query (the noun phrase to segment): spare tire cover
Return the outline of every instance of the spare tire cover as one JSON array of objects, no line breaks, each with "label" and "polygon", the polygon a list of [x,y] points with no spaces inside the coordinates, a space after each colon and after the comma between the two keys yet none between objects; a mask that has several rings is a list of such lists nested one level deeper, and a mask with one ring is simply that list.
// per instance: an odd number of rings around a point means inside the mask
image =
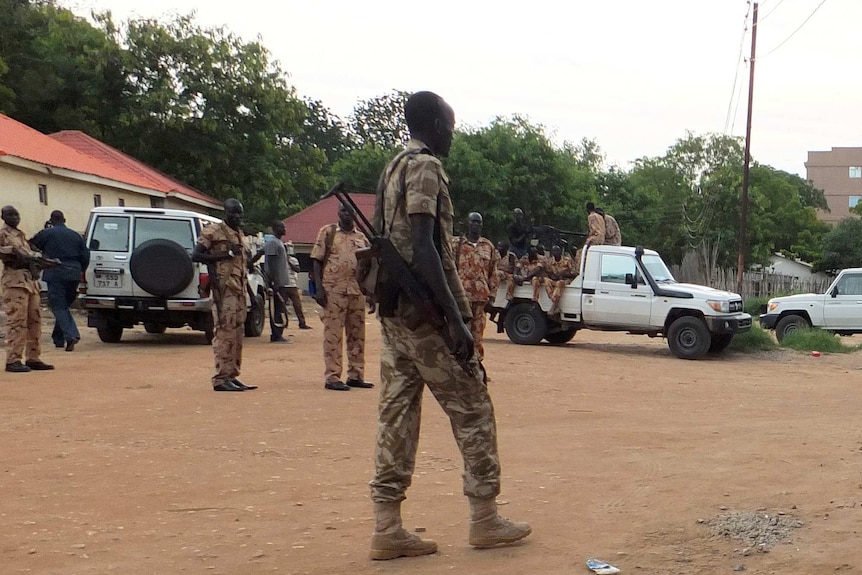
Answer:
[{"label": "spare tire cover", "polygon": [[169,297],[181,292],[189,285],[194,275],[194,266],[190,256],[181,245],[171,240],[163,239],[153,239],[142,243],[135,249],[130,261],[130,270],[133,280],[144,290],[156,296],[163,297]]}]

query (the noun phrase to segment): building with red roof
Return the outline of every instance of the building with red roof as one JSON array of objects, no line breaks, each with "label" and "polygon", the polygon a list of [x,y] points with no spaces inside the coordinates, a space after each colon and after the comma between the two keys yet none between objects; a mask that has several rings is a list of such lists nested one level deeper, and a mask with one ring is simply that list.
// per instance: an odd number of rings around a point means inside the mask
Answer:
[{"label": "building with red roof", "polygon": [[[337,222],[339,203],[335,197],[330,197],[319,201],[303,210],[283,220],[286,230],[285,240],[289,240],[298,251],[307,249],[308,254],[315,242],[319,231],[323,226]],[[375,204],[375,194],[350,194],[352,198],[361,212],[370,221],[373,216]]]},{"label": "building with red roof", "polygon": [[0,205],[11,204],[18,208],[22,218],[21,228],[30,236],[39,230],[55,208],[63,211],[70,227],[79,231],[84,231],[91,207],[117,205],[133,207],[162,207],[211,213],[222,209],[220,201],[171,178],[135,159],[81,132],[66,131],[47,136],[0,113]]}]

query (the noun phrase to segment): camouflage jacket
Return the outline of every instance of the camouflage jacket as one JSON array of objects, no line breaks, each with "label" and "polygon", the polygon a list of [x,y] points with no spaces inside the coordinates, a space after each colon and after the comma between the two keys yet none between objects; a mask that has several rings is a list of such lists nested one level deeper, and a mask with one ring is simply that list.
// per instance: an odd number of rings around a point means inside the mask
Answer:
[{"label": "camouflage jacket", "polygon": [[[356,256],[356,251],[369,246],[368,241],[362,233],[355,229],[348,231],[343,230],[335,224],[330,224],[320,229],[310,257],[323,263],[322,277],[323,287],[326,292],[348,295],[361,295],[356,276],[357,263]],[[327,249],[327,237],[332,237],[331,244]]]},{"label": "camouflage jacket", "polygon": [[17,268],[17,252],[22,251],[28,254],[32,254],[24,233],[18,229],[5,225],[0,230],[0,260],[5,264],[0,284],[4,290],[8,288],[23,288],[32,293],[40,293],[39,285],[32,276],[28,268]]},{"label": "camouflage jacket", "polygon": [[224,222],[209,224],[202,230],[197,243],[205,248],[210,254],[223,254],[233,250],[235,254],[233,258],[219,261],[214,264],[217,278],[217,289],[221,291],[228,290],[239,295],[245,295],[247,278],[246,271],[246,256],[244,247],[244,234],[239,230],[234,230]]},{"label": "camouflage jacket", "polygon": [[[456,269],[452,244],[454,215],[452,202],[449,193],[449,180],[439,159],[434,156],[421,141],[413,139],[408,142],[406,149],[410,154],[399,160],[395,159],[388,164],[383,173],[387,183],[375,211],[375,227],[389,237],[397,251],[410,265],[413,261],[412,229],[410,216],[422,214],[434,217],[438,222],[439,237],[434,240],[439,250],[442,266],[448,285],[462,316],[467,319],[472,318],[472,310]],[[403,316],[410,311],[401,308],[409,304],[400,298],[398,314]]]},{"label": "camouflage jacket", "polygon": [[452,239],[452,247],[455,255],[459,276],[465,292],[471,302],[487,301],[497,288],[499,283],[495,272],[500,258],[499,253],[491,242],[485,238],[480,237],[476,244],[471,243],[464,235],[460,237]]}]

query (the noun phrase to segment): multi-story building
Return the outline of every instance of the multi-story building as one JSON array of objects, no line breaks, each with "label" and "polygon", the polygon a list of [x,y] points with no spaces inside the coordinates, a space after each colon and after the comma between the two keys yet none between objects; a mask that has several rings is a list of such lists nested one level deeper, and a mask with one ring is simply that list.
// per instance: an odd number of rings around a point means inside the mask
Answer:
[{"label": "multi-story building", "polygon": [[835,223],[854,214],[849,210],[858,204],[862,198],[862,147],[834,147],[829,151],[808,151],[808,159],[805,163],[807,174],[807,179],[812,182],[815,187],[823,190],[830,212],[817,211],[820,219],[829,223]]}]

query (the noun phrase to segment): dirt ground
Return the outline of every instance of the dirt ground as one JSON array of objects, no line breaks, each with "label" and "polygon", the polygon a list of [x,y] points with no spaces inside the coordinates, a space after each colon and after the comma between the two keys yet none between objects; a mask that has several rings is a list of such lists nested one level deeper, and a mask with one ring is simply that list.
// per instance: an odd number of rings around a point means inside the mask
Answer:
[{"label": "dirt ground", "polygon": [[[265,337],[246,340],[242,380],[261,386],[251,393],[213,393],[209,385],[213,358],[200,333],[176,330],[163,337],[128,331],[120,345],[101,344],[93,329],[82,328],[83,340],[73,354],[52,348],[46,322],[44,359],[57,365],[56,371],[0,375],[0,571],[4,574],[328,574],[355,573],[588,574],[584,560],[594,556],[619,566],[623,574],[720,574],[742,569],[754,574],[862,573],[862,550],[857,532],[862,526],[862,426],[857,415],[862,398],[862,354],[812,356],[790,352],[749,355],[729,353],[719,358],[688,362],[672,357],[662,339],[584,331],[566,346],[519,347],[488,329],[487,362],[497,414],[503,470],[502,513],[532,523],[533,533],[521,546],[477,551],[467,547],[468,509],[461,491],[461,463],[444,415],[427,393],[417,473],[404,508],[405,525],[439,541],[438,555],[372,564],[366,557],[372,524],[368,482],[371,477],[377,390],[325,391],[322,384],[321,324],[312,316],[313,331],[290,330],[294,345],[272,346]],[[710,531],[709,520],[738,510],[799,519],[803,525],[766,552]],[[367,378],[378,382],[379,327],[373,317],[368,321]]]}]

